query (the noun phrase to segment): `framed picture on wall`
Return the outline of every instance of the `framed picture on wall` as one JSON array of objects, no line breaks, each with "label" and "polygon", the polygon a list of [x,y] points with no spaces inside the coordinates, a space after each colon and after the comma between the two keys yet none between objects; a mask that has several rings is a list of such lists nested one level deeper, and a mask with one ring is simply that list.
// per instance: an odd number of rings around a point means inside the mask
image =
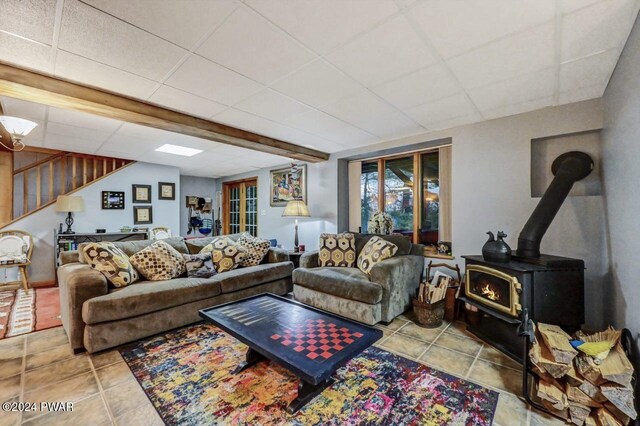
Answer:
[{"label": "framed picture on wall", "polygon": [[296,199],[302,200],[307,204],[306,187],[306,165],[295,165],[291,167],[270,171],[270,206],[285,206],[288,201]]},{"label": "framed picture on wall", "polygon": [[134,221],[134,225],[145,224],[151,224],[153,220],[152,219],[152,206],[133,206]]},{"label": "framed picture on wall", "polygon": [[102,191],[102,209],[125,209],[125,193],[117,191]]},{"label": "framed picture on wall", "polygon": [[159,182],[158,185],[158,196],[159,200],[175,200],[175,183]]},{"label": "framed picture on wall", "polygon": [[151,199],[152,195],[151,193],[152,189],[151,190],[151,185],[147,185],[133,184],[132,187],[132,191],[133,203],[151,203]]}]

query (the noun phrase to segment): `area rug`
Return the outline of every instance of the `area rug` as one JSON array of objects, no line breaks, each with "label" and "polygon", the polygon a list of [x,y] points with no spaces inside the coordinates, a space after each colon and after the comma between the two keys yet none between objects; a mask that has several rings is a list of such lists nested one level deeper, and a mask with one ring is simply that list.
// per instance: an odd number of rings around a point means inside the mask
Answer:
[{"label": "area rug", "polygon": [[298,379],[285,369],[272,362],[264,361],[236,375],[230,373],[244,359],[246,346],[213,326],[206,324],[197,324],[138,342],[121,348],[121,354],[165,423],[175,425],[225,424],[244,425],[415,425],[419,424],[440,425],[491,425],[498,399],[498,393],[372,346],[334,374],[335,383],[294,415],[287,415],[285,408],[296,396]]},{"label": "area rug", "polygon": [[0,339],[6,338],[55,327],[62,325],[60,318],[59,287],[51,287],[49,288],[38,288],[32,289],[27,293],[22,289],[0,291]]}]

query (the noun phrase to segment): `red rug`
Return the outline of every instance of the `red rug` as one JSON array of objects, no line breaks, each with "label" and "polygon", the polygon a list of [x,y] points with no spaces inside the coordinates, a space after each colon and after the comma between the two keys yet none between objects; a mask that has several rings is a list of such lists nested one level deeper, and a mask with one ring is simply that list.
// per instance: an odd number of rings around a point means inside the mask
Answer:
[{"label": "red rug", "polygon": [[48,288],[41,288],[31,289],[27,295],[23,289],[0,291],[0,339],[2,339],[45,329],[56,327],[61,325],[60,312],[59,287],[50,287]]}]

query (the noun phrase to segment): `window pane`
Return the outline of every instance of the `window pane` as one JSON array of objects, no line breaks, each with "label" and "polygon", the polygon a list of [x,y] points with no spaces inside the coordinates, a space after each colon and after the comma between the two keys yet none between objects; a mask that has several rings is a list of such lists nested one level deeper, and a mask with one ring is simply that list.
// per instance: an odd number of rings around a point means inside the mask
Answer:
[{"label": "window pane", "polygon": [[366,234],[369,217],[378,210],[378,171],[377,162],[372,163],[362,163],[361,180],[361,224],[362,232]]},{"label": "window pane", "polygon": [[413,185],[414,179],[413,160],[413,156],[406,157],[395,159],[385,161],[385,176],[384,180],[385,192],[385,203],[384,210],[392,216],[394,224],[394,232],[406,235],[413,239]]},{"label": "window pane", "polygon": [[426,153],[421,155],[422,167],[422,187],[423,197],[421,209],[420,243],[428,245],[436,246],[439,239],[439,194],[440,190],[439,177],[439,154],[436,150],[435,152]]}]

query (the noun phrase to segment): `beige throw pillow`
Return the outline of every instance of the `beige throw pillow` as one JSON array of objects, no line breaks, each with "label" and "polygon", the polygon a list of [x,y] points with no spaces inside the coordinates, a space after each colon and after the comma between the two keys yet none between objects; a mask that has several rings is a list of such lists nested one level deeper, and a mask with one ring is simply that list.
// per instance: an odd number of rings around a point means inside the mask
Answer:
[{"label": "beige throw pillow", "polygon": [[360,270],[367,274],[369,274],[372,268],[378,263],[394,256],[398,249],[396,245],[376,236],[370,239],[363,248],[358,256],[357,265]]},{"label": "beige throw pillow", "polygon": [[211,253],[212,257],[212,261],[217,272],[220,273],[232,270],[238,267],[244,259],[246,255],[246,251],[244,247],[238,244],[228,237],[218,237],[200,251],[200,253]]},{"label": "beige throw pillow", "polygon": [[320,267],[354,267],[356,263],[355,235],[352,233],[346,233],[334,234],[322,233],[319,242],[318,263]]},{"label": "beige throw pillow", "polygon": [[178,277],[184,273],[186,269],[185,263],[182,254],[165,242],[161,240],[153,243],[147,247],[131,256],[130,260],[133,265],[147,280],[152,281],[169,280]]},{"label": "beige throw pillow", "polygon": [[87,243],[83,246],[79,257],[81,258],[94,269],[102,273],[112,285],[118,288],[123,287],[138,281],[139,277],[138,273],[130,261],[127,255],[111,243],[107,242],[96,242],[94,243]]},{"label": "beige throw pillow", "polygon": [[244,267],[251,266],[258,266],[264,257],[268,252],[271,245],[269,241],[267,240],[257,238],[248,233],[243,233],[236,243],[240,245],[246,250],[246,254],[240,265]]}]

